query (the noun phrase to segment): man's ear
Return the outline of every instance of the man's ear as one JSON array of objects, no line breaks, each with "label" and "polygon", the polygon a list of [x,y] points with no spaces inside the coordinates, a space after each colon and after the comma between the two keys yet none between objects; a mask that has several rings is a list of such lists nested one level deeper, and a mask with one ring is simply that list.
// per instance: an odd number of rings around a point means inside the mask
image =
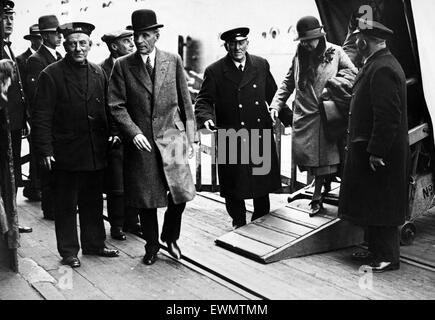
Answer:
[{"label": "man's ear", "polygon": [[63,43],[63,46],[66,52],[68,52],[68,48],[65,40]]},{"label": "man's ear", "polygon": [[110,42],[110,47],[113,51],[117,51],[118,49],[117,44],[113,42],[111,44]]},{"label": "man's ear", "polygon": [[91,48],[93,44],[92,40],[89,40],[89,45]]},{"label": "man's ear", "polygon": [[225,41],[224,46],[227,52],[229,51],[229,44],[226,42]]}]

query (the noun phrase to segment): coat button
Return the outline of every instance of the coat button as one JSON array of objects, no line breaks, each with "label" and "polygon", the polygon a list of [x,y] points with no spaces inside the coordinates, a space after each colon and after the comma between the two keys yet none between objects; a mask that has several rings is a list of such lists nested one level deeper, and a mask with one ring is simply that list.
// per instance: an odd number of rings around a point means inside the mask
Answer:
[{"label": "coat button", "polygon": [[344,150],[347,152],[348,150],[348,146],[345,146]]},{"label": "coat button", "polygon": [[241,125],[244,126],[246,124],[243,122],[241,122]]},{"label": "coat button", "polygon": [[242,104],[239,104],[239,108],[242,108],[243,107]]},{"label": "coat button", "polygon": [[257,120],[257,122],[260,122],[261,121],[259,117]]},{"label": "coat button", "polygon": [[257,85],[255,84],[253,84],[253,88],[257,88]]},{"label": "coat button", "polygon": [[259,102],[257,101],[255,101],[255,105],[259,105]]},{"label": "coat button", "polygon": [[345,131],[348,133],[346,134],[350,134],[350,130]]}]

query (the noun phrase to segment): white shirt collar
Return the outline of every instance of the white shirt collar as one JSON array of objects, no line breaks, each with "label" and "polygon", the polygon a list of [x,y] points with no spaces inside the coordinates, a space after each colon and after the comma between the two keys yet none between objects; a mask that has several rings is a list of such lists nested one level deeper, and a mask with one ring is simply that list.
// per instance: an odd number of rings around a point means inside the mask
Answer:
[{"label": "white shirt collar", "polygon": [[234,61],[233,59],[233,62],[235,65],[237,69],[239,69],[239,65],[242,65],[243,72],[245,70],[246,60],[245,58],[242,62]]},{"label": "white shirt collar", "polygon": [[56,56],[57,51],[56,50],[49,47],[43,44],[46,49],[48,49],[48,50],[57,61],[57,54]]},{"label": "white shirt collar", "polygon": [[150,58],[150,62],[152,67],[154,68],[155,63],[156,49],[155,47],[152,52],[147,55],[141,54],[141,58],[142,58],[144,64],[146,64],[146,62],[149,55]]},{"label": "white shirt collar", "polygon": [[30,50],[33,55],[36,51],[31,47],[29,47]]}]

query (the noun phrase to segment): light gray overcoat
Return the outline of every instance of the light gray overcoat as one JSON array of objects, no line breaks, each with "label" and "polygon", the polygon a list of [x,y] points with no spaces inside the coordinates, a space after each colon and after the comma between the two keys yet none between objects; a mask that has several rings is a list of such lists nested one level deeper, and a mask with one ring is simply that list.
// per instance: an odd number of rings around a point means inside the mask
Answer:
[{"label": "light gray overcoat", "polygon": [[284,107],[288,99],[295,89],[295,98],[293,106],[292,149],[294,156],[294,160],[297,165],[307,167],[318,167],[336,165],[340,163],[338,148],[336,142],[331,142],[326,139],[324,129],[321,123],[319,108],[320,97],[328,80],[336,76],[338,72],[343,69],[351,69],[356,70],[351,61],[342,48],[333,44],[327,42],[325,51],[333,52],[331,61],[325,61],[318,66],[313,84],[309,83],[304,91],[299,88],[299,60],[297,54],[294,58],[291,66],[281,86],[276,93],[270,107],[279,111]]},{"label": "light gray overcoat", "polygon": [[[195,195],[195,188],[187,158],[188,146],[194,141],[195,126],[194,113],[184,73],[182,62],[179,56],[156,49],[156,57],[154,69],[154,82],[152,82],[139,53],[133,53],[118,59],[115,63],[109,83],[109,106],[114,119],[121,132],[124,144],[124,186],[126,205],[137,208],[157,208],[167,206],[167,191],[170,191],[175,203],[180,203],[192,200]],[[136,148],[132,141],[137,134],[143,134],[152,145],[152,152],[141,151]]]}]

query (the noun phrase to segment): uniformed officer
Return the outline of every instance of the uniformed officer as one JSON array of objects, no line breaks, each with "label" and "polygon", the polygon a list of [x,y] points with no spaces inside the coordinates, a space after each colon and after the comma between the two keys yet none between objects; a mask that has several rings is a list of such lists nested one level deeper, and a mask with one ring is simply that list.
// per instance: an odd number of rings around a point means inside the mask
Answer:
[{"label": "uniformed officer", "polygon": [[81,233],[80,237],[83,254],[97,255],[105,257],[115,257],[119,255],[118,251],[105,248],[105,232],[103,220],[103,200],[102,196],[103,172],[107,165],[106,153],[109,136],[109,128],[106,110],[107,77],[102,69],[97,65],[88,61],[87,56],[92,45],[90,35],[95,26],[87,23],[74,22],[60,26],[57,30],[65,36],[64,48],[67,53],[65,57],[44,69],[40,74],[34,100],[33,123],[33,139],[36,150],[47,170],[52,170],[53,177],[55,212],[55,225],[58,250],[63,259],[61,263],[74,267],[80,267],[80,262],[77,256],[80,246],[78,241],[76,215],[78,206]]},{"label": "uniformed officer", "polygon": [[[227,211],[233,220],[233,226],[237,228],[246,224],[246,211],[244,199],[254,199],[254,212],[252,220],[269,213],[270,208],[269,193],[281,187],[279,168],[271,120],[268,108],[277,88],[268,63],[265,59],[247,53],[249,28],[233,28],[221,34],[221,38],[228,54],[208,67],[205,71],[203,84],[197,98],[195,109],[197,123],[199,129],[204,128],[210,132],[214,132],[218,127],[218,170],[221,196],[225,198]],[[269,164],[269,169],[259,175],[254,172],[260,165],[254,161],[254,148],[259,146],[260,153]],[[236,151],[219,142],[227,141],[225,134],[231,139],[233,134],[241,136],[238,142]],[[238,158],[236,164],[228,159],[223,159],[222,154],[237,154]],[[253,134],[255,128],[259,134]]]},{"label": "uniformed officer", "polygon": [[[39,30],[38,24],[35,24],[29,27],[29,33],[22,38],[31,42],[31,46],[24,52],[20,55],[16,57],[16,59],[20,73],[27,101],[29,102],[29,95],[27,89],[26,82],[27,68],[26,64],[29,57],[38,50],[42,43],[42,39]],[[32,153],[31,139],[28,137],[30,149],[29,179],[28,177],[29,183],[23,189],[23,195],[27,198],[32,201],[41,201],[41,190],[38,171],[38,164],[33,151]]]}]

